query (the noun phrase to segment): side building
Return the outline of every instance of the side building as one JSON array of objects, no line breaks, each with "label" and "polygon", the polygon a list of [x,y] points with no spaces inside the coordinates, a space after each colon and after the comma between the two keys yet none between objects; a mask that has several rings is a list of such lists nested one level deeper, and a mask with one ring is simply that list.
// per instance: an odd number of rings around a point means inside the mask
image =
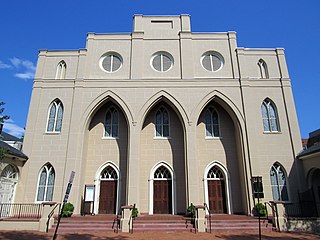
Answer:
[{"label": "side building", "polygon": [[299,173],[295,158],[301,149],[300,135],[288,72],[283,49],[250,49],[237,47],[236,32],[216,33],[199,33],[191,32],[189,15],[171,16],[151,16],[135,15],[133,33],[123,34],[88,34],[86,48],[72,51],[56,51],[40,50],[26,129],[24,151],[29,158],[22,172],[16,196],[18,202],[62,201],[71,170],[76,173],[69,200],[74,204],[76,213],[80,213],[86,185],[94,188],[94,213],[116,213],[120,206],[135,203],[140,213],[153,214],[177,214],[184,213],[189,204],[207,204],[214,213],[241,214],[250,214],[254,205],[251,178],[258,176],[262,177],[264,193],[263,201],[277,200],[290,201],[295,199],[299,186]]}]

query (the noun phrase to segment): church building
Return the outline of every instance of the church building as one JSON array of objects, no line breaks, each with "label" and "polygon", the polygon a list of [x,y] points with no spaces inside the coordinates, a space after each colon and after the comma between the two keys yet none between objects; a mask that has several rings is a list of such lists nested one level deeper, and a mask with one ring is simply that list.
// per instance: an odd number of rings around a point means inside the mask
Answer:
[{"label": "church building", "polygon": [[71,172],[75,173],[69,201],[75,205],[75,213],[80,215],[85,200],[92,201],[92,211],[96,214],[116,214],[123,205],[136,204],[140,214],[184,214],[190,204],[207,204],[212,213],[239,214],[250,215],[255,203],[253,184],[252,180],[261,179],[263,188],[260,201],[291,201],[297,198],[299,170],[295,159],[302,147],[290,80],[283,48],[247,48],[237,47],[236,32],[191,32],[190,15],[170,16],[154,16],[134,15],[132,33],[110,33],[106,34],[88,33],[85,48],[77,50],[40,50],[30,105],[23,150],[28,159],[18,174],[18,182],[15,186],[15,202],[37,203],[51,201],[62,202]]}]

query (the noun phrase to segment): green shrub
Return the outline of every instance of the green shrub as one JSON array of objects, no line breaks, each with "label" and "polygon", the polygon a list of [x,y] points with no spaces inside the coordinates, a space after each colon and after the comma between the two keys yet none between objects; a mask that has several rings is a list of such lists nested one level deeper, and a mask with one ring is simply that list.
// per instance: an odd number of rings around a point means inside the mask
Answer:
[{"label": "green shrub", "polygon": [[135,207],[132,209],[132,213],[131,213],[133,218],[137,217],[139,213],[138,209]]},{"label": "green shrub", "polygon": [[192,217],[196,216],[195,215],[195,206],[191,203],[189,207],[187,209],[187,216]]},{"label": "green shrub", "polygon": [[265,216],[267,214],[267,210],[264,204],[262,203],[258,203],[255,205],[255,209],[256,215]]},{"label": "green shrub", "polygon": [[69,203],[66,203],[64,206],[62,214],[62,217],[69,217],[73,214],[74,208],[73,204]]}]

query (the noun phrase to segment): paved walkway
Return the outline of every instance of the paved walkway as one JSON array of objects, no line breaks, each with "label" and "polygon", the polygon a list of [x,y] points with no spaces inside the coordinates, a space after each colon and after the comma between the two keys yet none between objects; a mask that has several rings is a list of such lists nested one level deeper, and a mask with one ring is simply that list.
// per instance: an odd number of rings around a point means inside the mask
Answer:
[{"label": "paved walkway", "polygon": [[[120,233],[118,234],[110,232],[83,233],[74,233],[58,234],[57,240],[190,240],[223,240],[221,239],[229,240],[233,239],[240,240],[254,240],[259,239],[257,232],[247,231],[236,231],[228,232],[224,231],[224,232],[207,233],[203,233],[173,232],[168,233],[164,232],[139,232],[131,234],[125,233]],[[0,231],[0,240],[52,240],[52,234],[41,233],[33,231]],[[309,234],[305,233],[290,233],[268,232],[263,232],[262,239],[267,240],[301,240],[320,239],[320,235]]]}]

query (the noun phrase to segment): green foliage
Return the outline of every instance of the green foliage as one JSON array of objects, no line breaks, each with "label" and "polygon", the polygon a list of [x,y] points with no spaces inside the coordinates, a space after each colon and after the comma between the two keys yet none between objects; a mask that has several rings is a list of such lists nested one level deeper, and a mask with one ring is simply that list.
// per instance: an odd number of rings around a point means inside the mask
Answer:
[{"label": "green foliage", "polygon": [[4,113],[4,108],[2,107],[5,103],[4,102],[0,102],[0,123],[3,123],[4,121],[9,119],[10,117],[6,115],[2,116],[3,111]]},{"label": "green foliage", "polygon": [[7,152],[7,150],[0,147],[0,160],[2,160]]},{"label": "green foliage", "polygon": [[138,209],[135,207],[132,209],[132,213],[131,213],[133,218],[137,217],[139,213]]},{"label": "green foliage", "polygon": [[195,206],[191,203],[189,207],[188,205],[187,212],[187,216],[192,217],[196,216],[195,215],[195,210],[196,212]]},{"label": "green foliage", "polygon": [[262,203],[257,203],[255,206],[255,211],[257,215],[264,216],[267,214],[267,210],[264,204]]},{"label": "green foliage", "polygon": [[73,214],[74,208],[73,204],[69,203],[66,203],[63,208],[62,217],[69,217]]}]

